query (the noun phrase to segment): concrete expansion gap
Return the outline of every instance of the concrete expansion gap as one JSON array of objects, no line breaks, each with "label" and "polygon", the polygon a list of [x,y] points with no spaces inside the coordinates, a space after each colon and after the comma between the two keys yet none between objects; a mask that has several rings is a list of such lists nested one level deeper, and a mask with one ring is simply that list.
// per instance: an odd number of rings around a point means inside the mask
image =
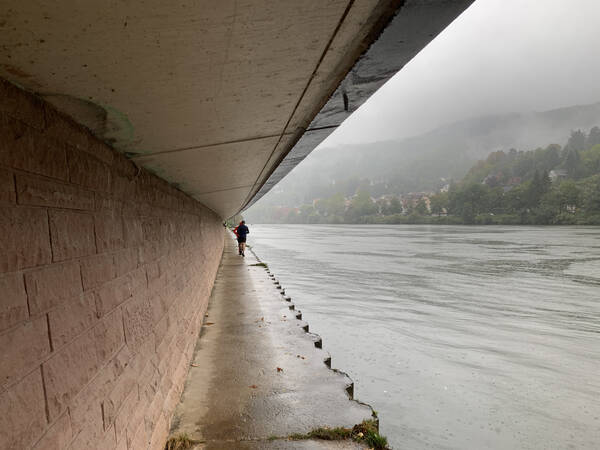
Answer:
[{"label": "concrete expansion gap", "polygon": [[318,336],[307,332],[308,327],[275,277],[247,250],[245,258],[238,256],[235,243],[228,233],[220,267],[214,285],[204,323],[194,353],[182,396],[174,415],[170,434],[174,437],[184,433],[197,442],[196,449],[347,449],[364,448],[353,442],[289,441],[284,438],[294,433],[306,433],[318,427],[350,427],[372,417],[372,408],[351,399],[353,384],[346,374],[329,368],[330,358]]},{"label": "concrete expansion gap", "polygon": [[[280,134],[275,134],[271,135],[266,135],[246,138],[234,140],[215,143],[205,144],[197,146],[178,148],[176,149],[162,150],[154,152],[141,154],[134,154],[129,156],[129,159],[134,160],[139,160],[148,157],[158,155],[175,153],[188,151],[199,150],[220,146],[239,143],[249,142],[278,137],[280,137]],[[288,135],[293,133],[283,133]]]},{"label": "concrete expansion gap", "polygon": [[229,188],[220,189],[211,191],[202,192],[192,194],[195,196],[209,194],[215,193],[228,191],[232,190],[245,188],[255,186],[251,184],[248,185],[238,186],[237,186]]},{"label": "concrete expansion gap", "polygon": [[317,131],[332,129],[338,128],[341,125],[339,124],[335,124],[337,125],[332,125],[317,127],[306,129],[306,133]]},{"label": "concrete expansion gap", "polygon": [[[311,84],[316,75],[319,68],[331,46],[331,45],[352,7],[354,3],[354,0],[349,0],[349,1],[346,7],[326,45],[317,63],[288,119],[285,124],[279,137],[270,155],[257,177],[254,184],[258,184],[267,166],[269,161],[275,152],[283,137],[286,133],[287,129]],[[251,190],[243,203],[242,210],[249,202],[253,195]],[[280,158],[277,164],[274,165],[272,170],[273,172],[286,155],[284,153]]]}]

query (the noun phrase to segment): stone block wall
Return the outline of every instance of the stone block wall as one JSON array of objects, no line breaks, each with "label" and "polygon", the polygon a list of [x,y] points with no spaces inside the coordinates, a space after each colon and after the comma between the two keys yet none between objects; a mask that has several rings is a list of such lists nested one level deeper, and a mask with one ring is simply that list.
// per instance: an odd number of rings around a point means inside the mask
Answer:
[{"label": "stone block wall", "polygon": [[224,235],[220,218],[197,202],[146,171],[140,169],[47,104],[0,79],[0,449],[163,449],[172,413],[181,393],[221,255]]}]

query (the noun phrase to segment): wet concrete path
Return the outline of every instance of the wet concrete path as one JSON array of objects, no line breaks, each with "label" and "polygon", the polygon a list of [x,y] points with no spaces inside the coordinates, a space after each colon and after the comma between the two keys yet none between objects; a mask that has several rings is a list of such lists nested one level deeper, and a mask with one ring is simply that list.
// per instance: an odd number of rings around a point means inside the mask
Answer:
[{"label": "wet concrete path", "polygon": [[371,417],[371,408],[349,399],[346,390],[350,382],[349,378],[328,368],[325,362],[329,355],[319,347],[319,338],[305,331],[307,324],[295,317],[299,314],[264,267],[252,265],[258,262],[247,249],[245,258],[238,256],[235,243],[230,239],[226,239],[224,254],[213,290],[208,310],[181,400],[176,410],[171,435],[176,436],[182,433],[199,442],[196,449],[318,449],[363,448],[352,442],[290,441],[273,437],[286,437],[293,433],[304,433],[321,426],[351,426]]}]

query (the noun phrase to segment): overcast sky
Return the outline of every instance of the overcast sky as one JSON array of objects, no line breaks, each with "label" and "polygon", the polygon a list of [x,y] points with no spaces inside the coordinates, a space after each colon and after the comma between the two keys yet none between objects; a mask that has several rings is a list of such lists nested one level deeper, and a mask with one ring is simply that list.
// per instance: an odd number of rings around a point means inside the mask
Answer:
[{"label": "overcast sky", "polygon": [[600,0],[476,0],[474,4],[424,49],[342,125],[321,147],[354,142],[368,142],[406,137],[422,133],[443,124],[478,115],[508,112],[542,111],[564,106],[593,103],[600,100]]}]

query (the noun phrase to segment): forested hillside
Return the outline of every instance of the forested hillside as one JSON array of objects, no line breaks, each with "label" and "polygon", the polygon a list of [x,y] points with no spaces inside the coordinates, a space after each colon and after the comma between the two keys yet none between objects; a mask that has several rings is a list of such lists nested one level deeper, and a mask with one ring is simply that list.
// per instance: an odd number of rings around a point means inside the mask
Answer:
[{"label": "forested hillside", "polygon": [[327,147],[327,142],[311,154],[269,193],[252,207],[248,214],[260,219],[260,210],[266,211],[272,207],[283,207],[294,208],[320,198],[327,198],[337,193],[346,197],[354,195],[358,187],[367,179],[370,186],[370,195],[376,198],[386,194],[403,195],[411,192],[436,191],[452,180],[461,180],[478,160],[486,158],[489,153],[502,150],[506,153],[512,148],[526,150],[553,143],[564,145],[571,130],[583,129],[588,130],[600,123],[600,102],[595,104],[566,107],[544,112],[507,114],[472,118],[447,125],[418,136],[396,141],[383,141],[367,143],[356,143],[335,147]]},{"label": "forested hillside", "polygon": [[471,168],[462,181],[451,186],[449,191],[431,196],[432,214],[440,216],[445,212],[465,223],[596,224],[600,224],[600,128],[594,126],[587,135],[581,130],[572,132],[565,146],[551,145],[531,151],[521,152],[515,150],[494,152]]},{"label": "forested hillside", "polygon": [[331,183],[325,191],[326,195],[318,196],[295,207],[267,205],[256,207],[247,214],[249,221],[275,223],[428,223],[473,224],[600,224],[600,127],[594,126],[587,132],[581,130],[571,131],[564,146],[553,144],[527,151],[513,149],[496,151],[474,164],[460,181],[450,183],[439,190],[397,194],[392,183],[352,177],[337,183]]}]

